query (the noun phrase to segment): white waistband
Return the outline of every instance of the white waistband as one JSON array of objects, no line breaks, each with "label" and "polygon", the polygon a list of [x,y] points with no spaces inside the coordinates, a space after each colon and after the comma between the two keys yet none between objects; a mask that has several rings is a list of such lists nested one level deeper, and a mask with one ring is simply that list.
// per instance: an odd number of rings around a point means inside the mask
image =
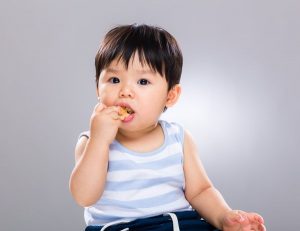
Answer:
[{"label": "white waistband", "polygon": [[[169,215],[171,217],[173,226],[173,231],[180,231],[179,225],[177,217],[175,213],[168,213],[164,214],[164,216],[168,216]],[[100,231],[105,231],[105,229],[113,225],[125,223],[127,223],[133,220],[129,220],[123,219],[125,220],[121,220],[108,223],[102,227]],[[129,228],[124,228],[126,229],[122,229],[121,231],[129,231]]]}]

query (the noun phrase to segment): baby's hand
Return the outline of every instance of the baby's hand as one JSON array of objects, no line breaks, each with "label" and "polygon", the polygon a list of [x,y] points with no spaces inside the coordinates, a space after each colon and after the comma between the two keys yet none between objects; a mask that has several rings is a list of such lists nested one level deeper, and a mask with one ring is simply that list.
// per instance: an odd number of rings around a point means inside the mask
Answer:
[{"label": "baby's hand", "polygon": [[107,145],[110,145],[115,138],[119,127],[121,123],[121,121],[118,114],[120,108],[117,106],[112,106],[108,107],[102,103],[98,103],[95,107],[92,115],[90,121],[90,135],[91,139],[96,139],[97,141]]},{"label": "baby's hand", "polygon": [[223,220],[223,231],[253,231],[266,231],[266,229],[264,225],[264,221],[262,217],[258,214],[254,213],[249,213],[239,210],[233,210],[226,213]]}]

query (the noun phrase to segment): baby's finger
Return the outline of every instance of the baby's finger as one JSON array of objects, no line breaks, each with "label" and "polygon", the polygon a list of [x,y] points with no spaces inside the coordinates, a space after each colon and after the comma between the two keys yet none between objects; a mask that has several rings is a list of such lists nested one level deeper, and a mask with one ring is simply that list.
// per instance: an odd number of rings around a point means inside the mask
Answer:
[{"label": "baby's finger", "polygon": [[249,220],[255,222],[259,223],[260,224],[264,224],[264,220],[263,219],[259,214],[255,213],[248,213],[247,215]]},{"label": "baby's finger", "polygon": [[252,223],[251,226],[251,230],[256,231],[266,231],[266,229],[264,225],[259,223]]},{"label": "baby's finger", "polygon": [[254,217],[252,218],[250,218],[248,219],[252,219],[252,223],[254,226],[252,227],[256,229],[253,230],[263,231],[266,231],[266,229],[264,225],[264,221],[262,217],[258,214],[256,213],[252,213],[250,214]]},{"label": "baby's finger", "polygon": [[248,221],[251,226],[251,230],[260,231],[266,231],[266,229],[264,225],[264,221],[262,217],[259,214],[255,213],[246,213],[242,211],[240,212],[246,217]]},{"label": "baby's finger", "polygon": [[242,216],[241,211],[237,210],[233,210],[235,211],[232,211],[230,218],[232,222],[233,221],[239,223],[243,222],[245,219],[243,215]]},{"label": "baby's finger", "polygon": [[261,231],[266,231],[266,227],[262,224],[261,223],[260,230]]},{"label": "baby's finger", "polygon": [[112,107],[107,107],[102,111],[106,114],[117,113],[119,112],[119,107],[117,106],[110,106]]},{"label": "baby's finger", "polygon": [[254,216],[255,220],[262,224],[264,224],[264,220],[263,217],[256,213],[254,213]]},{"label": "baby's finger", "polygon": [[[237,231],[238,227],[240,227],[241,219],[242,219],[237,210],[233,210],[226,214],[224,221],[224,226],[228,228],[229,227],[233,229],[235,227]],[[223,229],[226,230],[228,229]]]},{"label": "baby's finger", "polygon": [[119,120],[121,119],[119,113],[119,107],[117,106],[109,106],[111,107],[107,107],[102,110],[102,113],[110,117],[115,120]]},{"label": "baby's finger", "polygon": [[250,230],[251,226],[251,224],[248,218],[247,213],[244,213],[246,212],[240,210],[236,210],[235,213],[235,222],[239,223],[241,231],[242,230]]},{"label": "baby's finger", "polygon": [[102,103],[99,102],[99,104],[98,102],[94,108],[94,112],[99,112],[103,110],[103,109],[107,107]]}]

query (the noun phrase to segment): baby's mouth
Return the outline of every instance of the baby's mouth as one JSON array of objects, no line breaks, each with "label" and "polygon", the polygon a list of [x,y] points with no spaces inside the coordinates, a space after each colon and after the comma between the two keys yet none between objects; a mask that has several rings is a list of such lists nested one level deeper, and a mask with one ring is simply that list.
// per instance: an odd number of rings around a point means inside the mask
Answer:
[{"label": "baby's mouth", "polygon": [[124,107],[124,111],[125,109],[127,113],[131,115],[132,114],[135,112],[130,108],[128,107]]}]

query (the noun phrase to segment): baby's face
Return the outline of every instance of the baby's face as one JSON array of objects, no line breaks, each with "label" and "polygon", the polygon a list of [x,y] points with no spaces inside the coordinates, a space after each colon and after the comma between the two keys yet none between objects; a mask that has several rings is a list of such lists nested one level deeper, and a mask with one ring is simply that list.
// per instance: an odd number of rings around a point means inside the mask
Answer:
[{"label": "baby's face", "polygon": [[135,129],[145,127],[157,122],[166,104],[168,93],[168,85],[165,77],[161,76],[158,72],[153,71],[147,64],[141,64],[137,55],[135,55],[130,61],[127,69],[122,61],[115,60],[111,62],[111,64],[101,72],[98,87],[98,94],[101,102],[107,106],[123,106],[133,111],[133,113],[128,120],[124,120],[121,126],[127,129]]}]

